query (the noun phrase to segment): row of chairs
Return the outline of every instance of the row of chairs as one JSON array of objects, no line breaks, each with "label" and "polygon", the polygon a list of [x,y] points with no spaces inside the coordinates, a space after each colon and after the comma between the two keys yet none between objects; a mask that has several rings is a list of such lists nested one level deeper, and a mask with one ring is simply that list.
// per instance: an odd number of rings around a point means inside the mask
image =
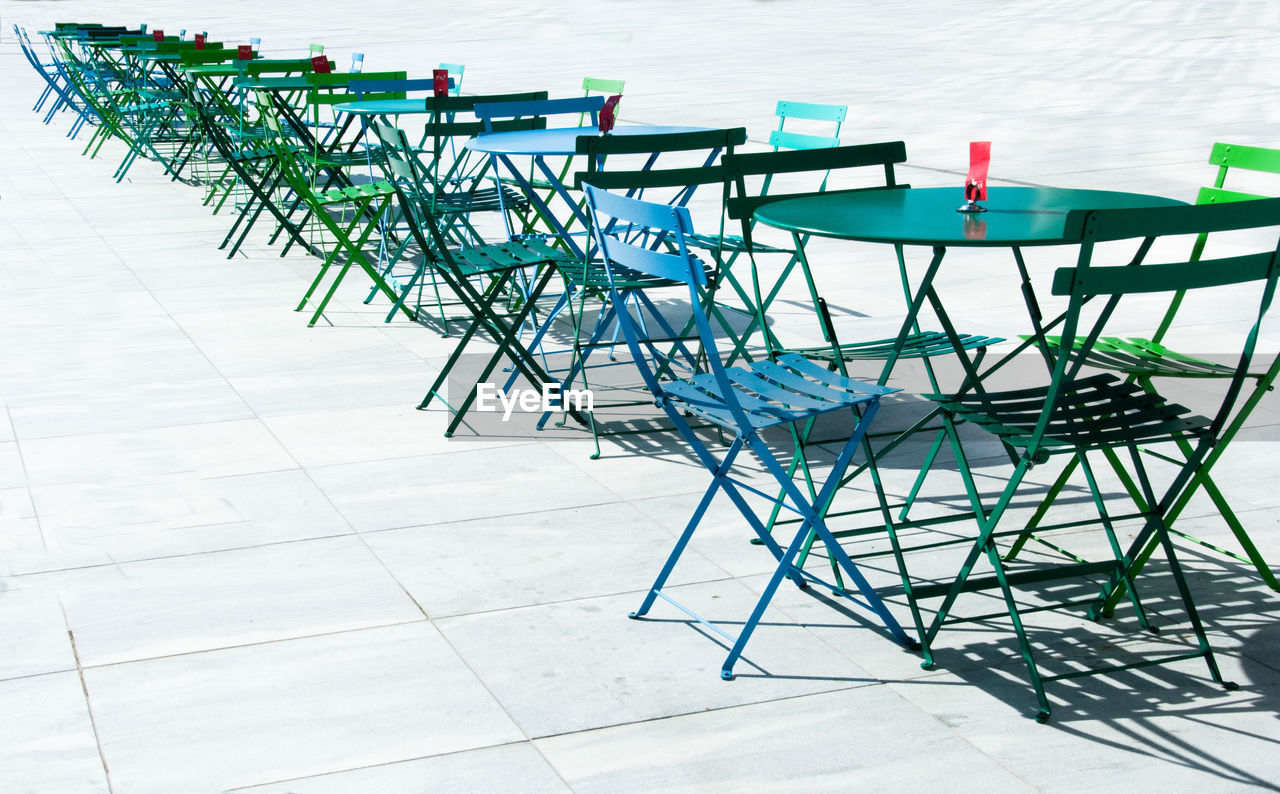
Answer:
[{"label": "row of chairs", "polygon": [[[541,233],[545,218],[533,199],[555,185],[526,177],[520,191],[464,145],[475,134],[544,128],[558,113],[584,123],[621,84],[584,80],[582,100],[550,100],[545,92],[473,97],[424,96],[421,136],[378,119],[364,135],[349,134],[364,123],[334,110],[348,99],[401,99],[428,86],[401,73],[316,73],[313,59],[241,60],[230,48],[160,39],[151,52],[172,52],[188,70],[146,56],[147,38],[134,40],[142,52],[106,57],[111,48],[82,46],[86,39],[128,41],[128,31],[99,28],[76,39],[54,37],[60,82],[29,56],[48,84],[36,108],[52,98],[97,127],[92,152],[116,137],[130,150],[125,160],[154,159],[172,175],[197,173],[217,211],[235,195],[239,214],[225,242],[234,254],[264,212],[276,222],[272,237],[310,249],[322,262],[299,307],[314,306],[311,323],[319,321],[345,275],[356,265],[398,313],[424,322],[424,290],[444,332],[450,334],[447,304],[461,307],[466,328],[421,407],[442,396],[445,378],[473,339],[487,335],[495,346],[477,384],[506,363],[535,384],[548,378],[546,341],[559,311],[571,314],[569,362],[558,375],[566,390],[591,367],[592,351],[615,346],[620,332],[641,378],[669,422],[713,475],[709,488],[635,616],[643,616],[665,592],[665,583],[713,497],[724,490],[777,563],[770,583],[732,644],[722,672],[727,677],[784,577],[801,586],[820,580],[803,566],[810,547],[821,542],[837,578],[831,589],[870,609],[895,639],[932,657],[932,644],[961,592],[1000,589],[1045,719],[1049,705],[1012,589],[1050,578],[1042,570],[1006,571],[1023,546],[1049,529],[1040,522],[1076,467],[1083,471],[1115,558],[1054,571],[1105,575],[1093,611],[1106,614],[1126,594],[1147,626],[1133,580],[1156,546],[1163,544],[1204,658],[1216,680],[1221,679],[1169,540],[1171,525],[1199,487],[1209,494],[1270,586],[1277,582],[1208,473],[1274,380],[1277,368],[1252,369],[1257,322],[1236,365],[1215,364],[1175,353],[1162,345],[1187,290],[1247,281],[1263,282],[1259,323],[1269,304],[1276,276],[1274,250],[1198,266],[1208,232],[1275,224],[1275,201],[1171,211],[1080,214],[1067,227],[1083,243],[1077,266],[1060,272],[1053,289],[1070,303],[1049,385],[1010,393],[946,394],[928,362],[956,351],[948,339],[919,329],[906,340],[842,341],[810,270],[802,234],[786,245],[761,243],[752,213],[766,202],[834,189],[900,189],[894,167],[907,161],[904,144],[840,145],[847,108],[780,101],[768,152],[741,153],[742,128],[674,135],[582,136],[577,152],[584,166],[570,182],[583,192],[590,236],[575,252],[563,239]],[[921,585],[910,577],[899,530],[880,489],[882,518],[919,640],[902,629],[840,541],[862,533],[829,528],[830,502],[859,450],[874,474],[876,455],[869,429],[896,358],[922,359],[943,417],[933,449],[950,442],[981,527],[959,578],[943,585]],[[964,421],[995,436],[1010,452],[1015,471],[994,505],[985,504],[969,472],[956,426]],[[1070,460],[1034,518],[1001,550],[997,525],[1029,469],[1060,453]],[[768,321],[768,311],[798,267],[813,302],[825,344],[787,344]],[[1101,335],[1122,294],[1173,289],[1174,301],[1151,339],[1125,340]],[[1131,550],[1122,550],[1088,459],[1101,453],[1121,478],[1144,523]],[[1229,383],[1219,415],[1203,421],[1160,397],[1154,382],[1162,377],[1215,377]],[[1224,188],[1228,168],[1280,172],[1280,153],[1219,144],[1213,155],[1220,177],[1199,203],[1217,205],[1259,198]],[[814,420],[839,411],[854,421],[822,482],[806,460]],[[1201,232],[1187,263],[1141,264],[1155,237]],[[1145,239],[1130,269],[1100,267],[1092,261],[1095,241]],[[695,188],[718,187],[718,232],[695,234],[689,206]],[[732,476],[733,462],[749,448],[778,483],[770,494]],[[1155,454],[1180,466],[1172,485],[1158,497],[1141,455]],[[687,317],[672,319],[649,294],[681,289]],[[796,513],[794,537],[785,546],[774,539],[773,520],[781,509]],[[727,452],[714,455],[690,418],[728,435]],[[878,384],[850,378],[850,367],[865,360],[882,363]],[[462,422],[476,393],[452,398],[450,433]],[[999,338],[967,334],[960,345],[979,356]],[[692,166],[656,168],[656,157],[700,153]],[[787,428],[792,458],[785,462],[766,432]],[[1082,309],[1104,303],[1097,327],[1085,332]],[[987,557],[995,574],[985,579],[968,576],[979,557]],[[844,175],[869,169],[881,175],[851,188]],[[1084,365],[1119,372],[1126,380],[1082,374]],[[1158,440],[1175,444],[1178,454],[1142,452]],[[548,309],[539,303],[557,278],[563,287]],[[767,499],[767,521],[749,502],[749,494]],[[942,598],[927,627],[921,603]],[[831,125],[822,132],[796,130],[803,121]],[[571,408],[573,417],[596,430],[593,416]],[[895,253],[905,290],[907,266],[900,246]],[[565,161],[558,179],[567,183],[574,160]]]}]

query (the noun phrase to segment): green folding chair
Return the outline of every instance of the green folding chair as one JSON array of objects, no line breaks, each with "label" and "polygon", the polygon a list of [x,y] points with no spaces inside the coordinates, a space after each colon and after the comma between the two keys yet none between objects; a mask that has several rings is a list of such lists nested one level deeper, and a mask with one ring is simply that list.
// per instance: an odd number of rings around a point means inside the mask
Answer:
[{"label": "green folding chair", "polygon": [[[1185,292],[1175,292],[1165,313],[1150,338],[1102,338],[1087,352],[1089,366],[1124,374],[1128,380],[1137,383],[1146,391],[1155,392],[1154,380],[1163,378],[1224,380],[1236,377],[1234,367],[1189,356],[1166,347],[1163,342],[1182,306]],[[1203,488],[1244,551],[1244,556],[1172,528],[1174,535],[1253,565],[1269,588],[1280,591],[1280,582],[1209,473],[1280,374],[1280,356],[1276,356],[1267,367],[1250,370],[1246,376],[1253,386],[1227,426],[1212,453],[1198,467],[1190,486],[1169,511],[1167,522],[1172,525],[1198,490]],[[1196,204],[1217,204],[1258,199],[1264,196],[1224,188],[1229,171],[1280,174],[1280,150],[1224,143],[1214,143],[1208,163],[1219,167],[1213,186],[1200,188]],[[1011,547],[1006,558],[1013,559],[1034,535],[1050,505],[1060,494],[1079,465],[1072,460],[1052,486],[1038,510],[1027,523],[1027,529]],[[1143,495],[1116,460],[1108,458],[1132,498],[1141,506]],[[1192,246],[1190,261],[1199,262],[1207,244],[1207,234],[1199,235]],[[1154,539],[1134,560],[1135,576],[1158,545]],[[1121,595],[1116,592],[1107,602],[1107,612],[1114,607]],[[1178,449],[1183,461],[1190,454],[1191,448],[1184,444]],[[1152,450],[1146,450],[1155,457],[1168,458]]]},{"label": "green folding chair", "polygon": [[[307,326],[312,326],[318,321],[352,265],[358,265],[385,296],[395,304],[399,297],[385,281],[364,250],[365,245],[390,207],[395,194],[394,186],[384,181],[316,191],[295,146],[286,136],[272,100],[262,92],[254,92],[263,123],[272,135],[265,143],[272,149],[281,179],[335,241],[296,309],[302,312],[332,267],[341,262],[329,288],[316,304]],[[416,317],[407,307],[401,308],[411,321]],[[330,211],[341,211],[341,217],[336,219]]]},{"label": "green folding chair", "polygon": [[[410,229],[424,229],[429,222],[447,245],[459,248],[476,248],[485,244],[468,217],[474,212],[503,210],[497,194],[498,187],[486,187],[485,171],[451,170],[452,176],[442,180],[433,177],[440,166],[441,144],[437,137],[436,156],[412,146],[403,130],[376,119],[369,125],[384,152],[382,165],[386,176],[410,202],[408,210],[399,214],[399,221]],[[399,289],[399,298],[390,314],[408,304],[410,296],[416,294],[414,310],[423,321],[423,290],[430,285],[443,336],[449,336],[451,322],[455,320],[446,310],[446,306],[459,304],[455,290],[446,289],[443,295],[437,268],[431,267],[429,258],[406,256],[408,246],[414,239],[413,234],[403,234],[403,244],[389,255],[382,274]],[[480,121],[427,122],[429,127],[460,133],[465,128],[474,134]],[[450,105],[472,99],[445,97],[429,100]],[[485,273],[479,271],[469,274],[471,278],[484,282]],[[518,293],[511,296],[512,302],[518,304],[524,299]],[[525,120],[513,123],[520,128],[531,128]],[[519,273],[512,287],[518,289],[522,283]],[[519,198],[512,195],[507,198],[513,201]],[[489,163],[485,157],[480,165]]]},{"label": "green folding chair", "polygon": [[[1214,681],[1233,690],[1221,675],[1168,531],[1170,512],[1191,486],[1204,462],[1217,451],[1248,377],[1261,323],[1273,299],[1280,268],[1280,243],[1252,253],[1212,260],[1151,264],[1145,261],[1159,237],[1268,228],[1267,240],[1280,224],[1280,198],[1209,205],[1123,210],[1073,211],[1067,215],[1064,238],[1081,243],[1077,265],[1056,271],[1051,292],[1069,300],[1045,385],[1003,392],[979,391],[931,395],[949,424],[964,418],[1015,452],[1013,468],[994,503],[982,497],[960,441],[952,434],[951,444],[979,531],[953,582],[907,588],[914,620],[921,626],[921,601],[941,597],[928,630],[921,630],[926,669],[934,663],[932,644],[945,624],[1009,619],[1039,705],[1037,721],[1048,721],[1051,711],[1044,683],[1203,657]],[[1244,338],[1220,405],[1212,418],[1196,415],[1147,386],[1106,373],[1087,376],[1083,371],[1124,296],[1182,292],[1230,285],[1253,285],[1260,294],[1256,316]],[[1153,631],[1136,588],[1135,559],[1154,540],[1164,551],[1180,602],[1196,638],[1196,649],[1119,664],[1082,663],[1053,675],[1042,674],[1021,616],[1027,612],[1088,604],[1090,617],[1098,618],[1106,601],[1123,585],[1141,628]],[[996,540],[1022,531],[997,531],[1032,467],[1048,463],[1055,456],[1070,456],[1084,473],[1097,518],[1081,519],[1077,511],[1055,528],[1076,533],[1101,529],[1112,555],[1102,561],[1012,565],[1001,556]],[[1118,514],[1109,507],[1090,460],[1124,453],[1143,500],[1134,514]],[[1160,459],[1179,464],[1169,486],[1158,493],[1148,473],[1141,448],[1160,443],[1186,452],[1185,459],[1163,454]],[[1014,589],[1074,578],[1092,581],[1096,596],[1071,601],[1072,589],[1062,587],[1039,588],[1045,603],[1023,609]],[[972,616],[952,614],[960,595],[993,590],[1000,593],[1005,608],[995,613]],[[1126,265],[1099,265],[1096,244],[1137,240],[1138,252]],[[1126,550],[1120,544],[1119,531],[1133,521],[1136,534]],[[980,558],[985,558],[992,575],[974,576]]]}]

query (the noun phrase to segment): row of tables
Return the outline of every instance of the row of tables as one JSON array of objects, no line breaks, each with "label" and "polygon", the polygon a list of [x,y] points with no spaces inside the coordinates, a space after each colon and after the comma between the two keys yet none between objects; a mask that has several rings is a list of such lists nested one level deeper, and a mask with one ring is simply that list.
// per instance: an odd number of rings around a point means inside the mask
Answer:
[{"label": "row of tables", "polygon": [[[1139,193],[1039,187],[999,187],[992,187],[983,213],[957,212],[966,197],[961,187],[913,188],[830,192],[766,204],[754,211],[755,222],[788,233],[796,250],[803,250],[812,237],[871,244],[900,246],[928,251],[929,263],[914,285],[897,336],[898,351],[929,307],[953,344],[954,356],[965,374],[959,389],[981,389],[984,380],[1029,347],[1039,346],[1047,364],[1052,365],[1045,338],[1059,320],[1044,318],[1023,249],[1076,243],[1066,235],[1065,220],[1071,211],[1178,206],[1185,202]],[[1007,248],[1023,296],[1031,334],[1006,355],[980,369],[980,361],[965,350],[945,308],[938,277],[951,248]],[[576,222],[586,229],[589,222],[573,190],[548,163],[548,158],[573,157],[579,150],[579,139],[600,134],[595,128],[565,127],[478,135],[465,144],[470,151],[490,157],[495,166],[527,195],[550,225],[546,232],[561,239],[577,257],[591,257],[591,249],[567,231]],[[394,123],[400,117],[429,112],[424,100],[396,99],[338,103],[333,110],[362,121],[376,116]],[[616,136],[693,132],[704,128],[688,126],[621,125],[609,133]],[[239,81],[242,89],[306,90],[306,78],[277,78]],[[208,79],[232,76],[228,66],[192,66],[188,72]],[[547,180],[557,201],[554,207],[531,181],[532,172]],[[895,353],[885,361],[878,381],[888,383],[899,360]],[[531,354],[527,362],[535,374],[545,374]],[[818,262],[818,278],[826,266]]]}]

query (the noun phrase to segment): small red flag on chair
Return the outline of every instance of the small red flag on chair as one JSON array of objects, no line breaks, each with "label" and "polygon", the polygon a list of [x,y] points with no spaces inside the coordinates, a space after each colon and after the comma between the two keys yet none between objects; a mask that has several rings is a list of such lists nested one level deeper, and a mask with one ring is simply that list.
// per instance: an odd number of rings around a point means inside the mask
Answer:
[{"label": "small red flag on chair", "polygon": [[613,95],[607,98],[599,114],[598,121],[599,131],[604,134],[608,133],[614,128],[616,120],[616,109],[621,99],[621,95]]},{"label": "small red flag on chair", "polygon": [[435,97],[444,97],[448,95],[449,85],[449,75],[447,69],[432,69],[433,81],[433,92]]},{"label": "small red flag on chair", "polygon": [[316,55],[311,58],[314,73],[323,74],[327,74],[331,73],[330,63],[327,57],[323,55]]},{"label": "small red flag on chair", "polygon": [[251,60],[253,57],[253,50],[252,45],[246,45],[238,45],[237,50],[237,58],[240,60]]},{"label": "small red flag on chair", "polygon": [[965,184],[965,200],[970,201],[987,200],[987,179],[990,157],[991,141],[976,141],[970,143],[970,167]]}]

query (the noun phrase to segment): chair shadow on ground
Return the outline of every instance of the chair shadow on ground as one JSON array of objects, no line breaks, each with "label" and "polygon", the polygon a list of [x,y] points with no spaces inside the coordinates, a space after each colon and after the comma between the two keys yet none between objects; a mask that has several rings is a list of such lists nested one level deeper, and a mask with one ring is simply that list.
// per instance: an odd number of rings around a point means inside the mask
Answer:
[{"label": "chair shadow on ground", "polygon": [[[1280,669],[1271,661],[1280,656],[1280,597],[1265,587],[1247,565],[1196,550],[1178,551],[1225,678],[1241,687],[1229,693],[1212,681],[1202,658],[1045,684],[1054,710],[1049,724],[1028,729],[1060,731],[1077,739],[1208,773],[1234,784],[1275,788],[1277,784],[1211,752],[1212,742],[1188,742],[1180,721],[1223,733],[1222,742],[1250,740],[1280,753],[1280,726],[1249,731],[1222,719],[1242,715],[1263,715],[1266,721],[1280,720]],[[1035,616],[1026,616],[1042,673],[1051,674],[1091,666],[1122,665],[1196,649],[1195,642],[1167,566],[1152,562],[1140,581],[1149,617],[1163,632],[1155,636],[1142,632],[1126,602],[1099,625],[1085,619],[1082,607],[1055,612],[1050,625],[1034,625]],[[1033,719],[1038,707],[1009,622],[994,620],[943,631],[935,641],[936,672],[878,682],[919,689],[911,700],[929,712],[930,688],[970,686]],[[832,609],[832,622],[804,622],[805,627],[874,633],[866,641],[892,641],[878,625],[840,599],[816,587],[804,593]],[[742,657],[738,677],[819,679],[852,684],[869,682],[866,677],[806,675],[795,671],[771,671],[752,665],[749,652]],[[1056,584],[1054,599],[1097,594],[1086,583]],[[890,606],[901,619],[908,615],[900,596]],[[776,621],[760,625],[795,625]]]}]

